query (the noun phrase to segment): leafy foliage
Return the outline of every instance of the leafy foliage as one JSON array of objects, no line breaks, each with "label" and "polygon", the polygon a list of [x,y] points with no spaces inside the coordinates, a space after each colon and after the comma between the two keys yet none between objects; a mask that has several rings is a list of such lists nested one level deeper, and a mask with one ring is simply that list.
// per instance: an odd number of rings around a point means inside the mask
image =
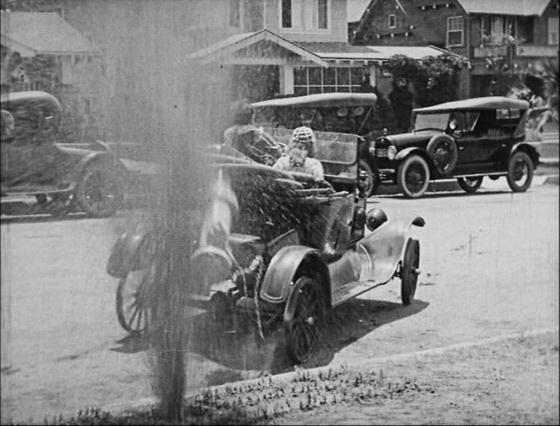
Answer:
[{"label": "leafy foliage", "polygon": [[462,68],[468,64],[465,58],[449,54],[445,54],[437,57],[430,56],[418,61],[404,55],[395,55],[389,59],[385,65],[386,69],[393,74],[395,79],[404,78],[412,82],[417,95],[416,99],[418,106],[427,106],[457,99],[457,89],[459,85],[459,74]]}]

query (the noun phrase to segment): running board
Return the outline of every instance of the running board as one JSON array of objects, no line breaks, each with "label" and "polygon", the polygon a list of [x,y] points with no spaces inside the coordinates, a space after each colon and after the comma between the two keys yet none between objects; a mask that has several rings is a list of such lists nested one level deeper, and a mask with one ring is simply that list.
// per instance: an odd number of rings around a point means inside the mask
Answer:
[{"label": "running board", "polygon": [[382,282],[376,283],[372,280],[373,281],[359,281],[351,282],[334,289],[331,296],[332,302],[333,307],[341,304],[359,295],[377,287],[387,284],[387,282]]}]

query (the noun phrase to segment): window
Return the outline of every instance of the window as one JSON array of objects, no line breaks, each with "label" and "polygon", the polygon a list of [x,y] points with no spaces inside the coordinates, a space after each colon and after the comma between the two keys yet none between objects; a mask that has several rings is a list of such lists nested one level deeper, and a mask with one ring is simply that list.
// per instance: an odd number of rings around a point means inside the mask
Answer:
[{"label": "window", "polygon": [[396,28],[396,15],[389,15],[388,18],[388,28],[393,29],[391,28]]},{"label": "window", "polygon": [[559,45],[559,18],[557,17],[550,17],[552,18],[548,18],[548,44],[551,45]]},{"label": "window", "polygon": [[244,0],[243,26],[243,30],[249,32],[259,31],[264,28],[264,5],[263,0]]},{"label": "window", "polygon": [[519,37],[529,44],[533,43],[533,17],[518,17],[517,22],[517,28]]},{"label": "window", "polygon": [[230,0],[229,5],[229,25],[232,27],[239,27],[240,25],[240,0]]},{"label": "window", "polygon": [[447,46],[463,46],[463,16],[458,16],[456,17],[449,17],[447,20]]},{"label": "window", "polygon": [[229,5],[229,27],[241,28],[245,31],[249,32],[258,31],[264,27],[264,4],[263,0],[230,0]]},{"label": "window", "polygon": [[328,27],[328,0],[318,0],[318,28],[321,29],[327,29]]},{"label": "window", "polygon": [[302,67],[294,69],[294,95],[304,95],[317,93],[340,92],[358,92],[362,81],[363,67],[346,67],[332,68],[310,67]]},{"label": "window", "polygon": [[281,3],[282,11],[281,9],[282,28],[291,28],[292,26],[292,1],[290,0],[282,0]]},{"label": "window", "polygon": [[280,9],[281,28],[290,28],[298,30],[324,30],[329,28],[329,8],[330,0],[281,0],[280,4],[281,10]]}]

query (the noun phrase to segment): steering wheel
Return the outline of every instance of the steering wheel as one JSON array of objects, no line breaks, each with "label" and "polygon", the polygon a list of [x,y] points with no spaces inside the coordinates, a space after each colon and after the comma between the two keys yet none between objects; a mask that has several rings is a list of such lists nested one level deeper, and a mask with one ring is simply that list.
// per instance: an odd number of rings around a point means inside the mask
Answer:
[{"label": "steering wheel", "polygon": [[315,181],[315,187],[319,189],[321,189],[332,190],[334,193],[334,189],[331,183],[326,180],[322,179],[324,180]]}]

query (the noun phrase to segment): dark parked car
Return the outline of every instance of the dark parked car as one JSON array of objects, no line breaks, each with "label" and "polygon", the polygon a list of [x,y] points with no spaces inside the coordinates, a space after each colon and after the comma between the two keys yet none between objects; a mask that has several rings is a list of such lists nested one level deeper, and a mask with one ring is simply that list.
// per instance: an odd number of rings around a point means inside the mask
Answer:
[{"label": "dark parked car", "polygon": [[364,194],[367,198],[374,193],[378,182],[377,175],[374,168],[374,158],[369,149],[374,132],[374,108],[378,97],[372,93],[324,93],[303,96],[273,99],[258,102],[251,104],[255,111],[253,121],[255,125],[272,128],[295,128],[302,125],[307,125],[317,132],[333,132],[354,134],[359,136],[359,166]]},{"label": "dark parked car", "polygon": [[[421,217],[389,222],[384,212],[378,208],[366,213],[366,199],[356,190],[358,183],[358,139],[355,135],[332,134],[317,142],[317,158],[332,169],[326,170],[324,182],[315,182],[311,176],[277,170],[250,160],[218,153],[214,165],[222,185],[217,194],[234,194],[215,199],[209,211],[222,215],[224,226],[212,226],[213,213],[203,215],[206,220],[198,230],[201,243],[191,255],[191,265],[195,273],[190,286],[189,304],[209,310],[217,322],[230,325],[240,323],[233,318],[255,319],[256,326],[283,325],[289,353],[295,362],[304,362],[312,353],[329,309],[393,279],[400,278],[402,303],[408,305],[413,299],[419,272],[420,242],[410,236],[410,225],[423,226],[425,221]],[[147,300],[158,263],[151,248],[162,233],[143,224],[132,232],[123,234],[116,242],[107,265],[107,272],[120,280],[117,292],[117,313],[120,324],[128,331],[141,332],[150,318]],[[335,191],[331,184],[344,180],[354,188],[350,191]],[[209,232],[215,228],[223,238],[211,238]]]},{"label": "dark parked car", "polygon": [[113,215],[121,204],[123,196],[123,187],[127,174],[126,168],[112,152],[101,142],[95,143],[99,150],[83,149],[57,143],[57,133],[60,125],[62,109],[58,100],[51,94],[39,91],[28,91],[2,94],[1,99],[2,118],[1,165],[2,201],[5,202],[14,196],[34,196],[39,204],[55,214],[64,214],[76,208],[85,212],[92,217],[103,217]]},{"label": "dark parked car", "polygon": [[504,97],[482,97],[445,103],[414,110],[414,127],[411,133],[393,135],[376,138],[374,149],[376,165],[382,182],[396,182],[405,196],[412,198],[421,197],[426,191],[431,180],[456,178],[462,189],[468,193],[473,193],[479,188],[485,175],[494,180],[505,175],[511,189],[516,192],[526,191],[531,185],[534,169],[539,165],[539,155],[533,146],[525,142],[525,122],[530,111],[528,102]]}]

